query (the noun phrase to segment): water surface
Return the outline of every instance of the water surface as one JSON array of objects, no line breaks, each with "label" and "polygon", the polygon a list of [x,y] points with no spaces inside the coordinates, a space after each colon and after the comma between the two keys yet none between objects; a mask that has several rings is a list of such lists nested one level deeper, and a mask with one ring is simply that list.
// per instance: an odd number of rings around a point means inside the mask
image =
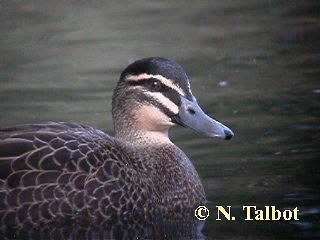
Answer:
[{"label": "water surface", "polygon": [[[207,220],[203,233],[209,239],[311,239],[320,237],[319,150],[320,126],[319,122],[320,104],[320,56],[319,1],[279,1],[274,0],[240,1],[141,1],[137,2],[119,1],[40,1],[5,1],[0,3],[0,127],[17,124],[50,121],[72,121],[90,125],[112,133],[111,100],[113,89],[123,68],[136,59],[151,56],[162,56],[176,60],[183,66],[189,75],[193,92],[208,114],[228,125],[235,133],[235,138],[228,142],[220,141],[197,136],[189,130],[177,128],[170,133],[175,143],[184,150],[193,161],[203,182],[212,214]],[[274,205],[282,209],[291,209],[297,206],[300,210],[300,221],[243,221],[242,206],[248,204],[260,206]],[[237,221],[215,221],[215,205],[232,205]]]}]

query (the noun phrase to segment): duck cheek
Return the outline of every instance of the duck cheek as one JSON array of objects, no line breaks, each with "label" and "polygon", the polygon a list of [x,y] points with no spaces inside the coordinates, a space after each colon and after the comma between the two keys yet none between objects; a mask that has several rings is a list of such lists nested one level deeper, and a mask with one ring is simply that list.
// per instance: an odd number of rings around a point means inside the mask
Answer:
[{"label": "duck cheek", "polygon": [[152,105],[144,105],[135,110],[134,112],[134,116],[137,122],[137,126],[140,130],[145,131],[153,131],[157,132],[157,131],[161,132],[167,130],[172,126],[174,125],[169,117],[158,108]]}]

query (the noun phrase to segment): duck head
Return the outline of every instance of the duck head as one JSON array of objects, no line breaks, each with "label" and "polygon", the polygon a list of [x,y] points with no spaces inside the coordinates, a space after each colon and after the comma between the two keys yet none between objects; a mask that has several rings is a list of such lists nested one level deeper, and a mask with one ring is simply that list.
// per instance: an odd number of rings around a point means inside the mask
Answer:
[{"label": "duck head", "polygon": [[173,61],[163,58],[155,57],[138,60],[129,65],[122,73],[119,81],[114,93],[112,105],[116,136],[125,138],[134,132],[157,133],[161,133],[167,135],[168,129],[174,125],[179,125],[189,128],[198,133],[205,136],[230,140],[234,134],[228,127],[210,117],[202,110],[191,90],[188,76],[180,65]]}]

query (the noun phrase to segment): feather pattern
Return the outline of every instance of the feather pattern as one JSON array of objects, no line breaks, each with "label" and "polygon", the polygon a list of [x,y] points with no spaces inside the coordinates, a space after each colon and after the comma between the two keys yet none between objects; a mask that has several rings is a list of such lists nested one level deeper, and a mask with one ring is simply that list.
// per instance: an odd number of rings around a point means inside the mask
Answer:
[{"label": "feather pattern", "polygon": [[139,60],[129,65],[122,73],[112,98],[112,114],[114,122],[115,138],[95,128],[74,123],[57,122],[23,125],[0,129],[0,238],[5,235],[10,239],[19,236],[23,239],[46,238],[63,239],[76,239],[92,235],[103,232],[111,231],[105,238],[166,238],[175,237],[197,238],[203,222],[196,221],[194,214],[195,208],[206,203],[204,190],[196,170],[187,156],[168,139],[168,129],[175,124],[186,126],[204,135],[229,139],[233,136],[232,131],[206,115],[200,108],[191,92],[188,78],[182,67],[173,61],[164,58],[154,57]]},{"label": "feather pattern", "polygon": [[[0,197],[1,201],[0,210],[0,216],[1,226],[14,227],[38,226],[54,222],[64,223],[69,220],[81,222],[89,222],[115,221],[120,217],[125,218],[132,214],[138,219],[151,220],[153,211],[157,211],[158,216],[169,216],[182,214],[186,209],[204,201],[204,192],[193,166],[186,162],[177,161],[181,157],[187,159],[180,149],[172,145],[163,147],[155,154],[151,152],[155,151],[147,148],[143,152],[135,150],[128,145],[121,144],[114,138],[100,131],[87,126],[71,123],[57,123],[52,122],[44,124],[25,125],[12,128],[2,129],[0,133],[0,176],[1,182]],[[150,154],[155,155],[150,163]],[[185,194],[187,189],[190,194]],[[151,188],[156,184],[157,188]]]}]

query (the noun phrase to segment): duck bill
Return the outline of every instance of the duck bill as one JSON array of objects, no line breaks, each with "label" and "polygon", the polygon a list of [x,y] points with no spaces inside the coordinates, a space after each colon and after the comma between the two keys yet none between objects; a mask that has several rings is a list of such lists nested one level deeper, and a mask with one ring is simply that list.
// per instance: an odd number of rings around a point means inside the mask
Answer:
[{"label": "duck bill", "polygon": [[174,116],[172,119],[174,122],[186,127],[190,128],[196,132],[202,135],[215,138],[220,138],[228,140],[232,138],[234,134],[228,127],[206,115],[196,101],[195,97],[191,100],[181,96],[181,104],[179,108],[179,111],[178,115]]}]

